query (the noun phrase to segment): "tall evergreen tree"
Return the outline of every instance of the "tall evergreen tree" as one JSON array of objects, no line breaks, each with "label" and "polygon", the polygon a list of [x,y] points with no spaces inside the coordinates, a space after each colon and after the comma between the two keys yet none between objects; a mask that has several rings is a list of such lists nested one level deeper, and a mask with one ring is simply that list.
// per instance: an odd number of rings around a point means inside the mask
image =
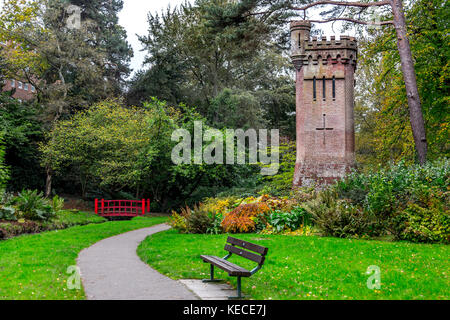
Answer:
[{"label": "tall evergreen tree", "polygon": [[89,31],[95,34],[95,38],[90,40],[90,44],[96,48],[106,53],[106,60],[104,64],[104,75],[113,86],[115,90],[115,94],[121,93],[126,79],[129,75],[131,71],[129,64],[134,52],[127,40],[127,34],[124,28],[119,25],[118,13],[123,9],[123,0],[70,0],[70,3],[81,8],[81,21],[90,21]]},{"label": "tall evergreen tree", "polygon": [[[182,102],[197,107],[199,112],[215,127],[260,127],[269,124],[278,128],[288,122],[289,115],[295,110],[295,96],[293,79],[289,76],[291,65],[288,57],[284,55],[285,43],[279,42],[279,28],[274,28],[255,19],[249,21],[244,25],[224,27],[211,23],[211,3],[217,3],[220,8],[228,6],[228,1],[201,0],[192,5],[185,4],[173,10],[169,9],[160,15],[148,15],[149,26],[147,35],[140,38],[148,53],[145,63],[150,67],[148,71],[141,72],[133,79],[131,89],[128,95],[130,102],[139,103],[148,100],[151,95],[175,104]],[[290,85],[293,90],[279,90],[273,83],[281,84],[286,87]],[[272,118],[275,114],[279,119]]]}]

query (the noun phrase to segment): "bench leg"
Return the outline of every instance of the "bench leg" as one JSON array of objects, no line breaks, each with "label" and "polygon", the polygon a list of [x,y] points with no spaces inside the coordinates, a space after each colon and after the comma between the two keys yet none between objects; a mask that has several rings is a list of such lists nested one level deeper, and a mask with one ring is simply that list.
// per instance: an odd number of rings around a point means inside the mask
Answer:
[{"label": "bench leg", "polygon": [[229,299],[243,299],[244,297],[242,295],[241,281],[241,277],[239,275],[237,278],[237,296],[235,297],[229,297]]},{"label": "bench leg", "polygon": [[210,266],[210,279],[205,279],[201,281],[205,283],[217,282],[221,282],[224,280],[216,279],[214,277],[214,266],[212,263]]}]

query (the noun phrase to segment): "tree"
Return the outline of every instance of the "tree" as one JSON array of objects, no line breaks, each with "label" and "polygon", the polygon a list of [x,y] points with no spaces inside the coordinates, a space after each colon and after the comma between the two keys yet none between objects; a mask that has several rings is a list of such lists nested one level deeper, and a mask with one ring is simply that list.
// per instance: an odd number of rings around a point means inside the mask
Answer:
[{"label": "tree", "polygon": [[[365,154],[364,158],[372,163],[379,162],[397,161],[402,159],[413,163],[416,158],[414,147],[414,140],[411,128],[408,124],[409,116],[407,94],[404,87],[402,72],[400,68],[400,57],[396,45],[395,29],[388,30],[373,30],[368,33],[361,33],[360,37],[365,40],[360,41],[361,54],[359,63],[356,108],[356,115],[360,125],[357,135],[357,143],[360,155]],[[420,0],[413,3],[406,11],[412,53],[415,64],[419,92],[422,100],[422,107],[428,138],[428,159],[432,160],[449,154],[448,138],[450,134],[449,129],[448,96],[450,81],[450,75],[448,69],[450,51],[447,32],[448,26],[448,7],[443,0],[424,1]]]},{"label": "tree", "polygon": [[26,35],[32,30],[40,30],[42,33],[41,24],[36,23],[40,10],[41,1],[7,0],[3,4],[0,14],[0,41],[4,44],[0,52],[1,57],[4,62],[4,67],[1,72],[7,77],[24,77],[23,70],[27,70],[31,73],[38,73],[47,67],[37,52],[32,49],[30,44]]},{"label": "tree", "polygon": [[0,138],[0,192],[4,191],[6,186],[6,182],[8,181],[9,177],[9,171],[7,167],[6,167],[4,163],[5,151],[1,135]]},{"label": "tree", "polygon": [[11,179],[8,188],[15,191],[19,191],[24,188],[33,189],[41,189],[43,186],[44,173],[40,166],[37,143],[43,140],[43,134],[44,126],[40,114],[42,114],[42,107],[33,102],[20,102],[19,100],[12,98],[10,92],[0,93],[0,133],[3,133],[3,143],[6,152],[5,161],[6,165],[10,168]]},{"label": "tree", "polygon": [[125,38],[125,31],[118,24],[117,12],[122,8],[122,1],[72,1],[81,6],[81,23],[76,29],[67,24],[70,16],[69,7],[72,3],[64,0],[7,0],[2,11],[0,27],[0,39],[8,44],[4,56],[10,64],[9,75],[17,77],[24,77],[37,88],[39,102],[44,103],[50,121],[54,121],[86,106],[121,93],[124,79],[129,73],[128,63],[132,52]]},{"label": "tree", "polygon": [[80,186],[82,197],[88,197],[88,193],[111,197],[116,196],[134,198],[150,197],[163,210],[176,206],[199,201],[204,197],[212,195],[223,186],[233,186],[239,183],[238,177],[244,177],[250,170],[245,166],[175,164],[172,160],[172,150],[178,144],[171,139],[174,130],[183,128],[189,131],[193,137],[194,121],[203,119],[192,109],[180,105],[177,109],[169,107],[164,103],[154,99],[139,108],[126,108],[116,101],[105,101],[86,110],[76,113],[71,119],[59,121],[49,135],[46,143],[41,143],[42,167],[49,168],[67,184],[71,183]]},{"label": "tree", "polygon": [[[7,69],[7,63],[5,59],[3,57],[1,53],[0,54],[0,92],[4,90],[1,89],[3,89],[6,79],[7,79],[5,74]],[[0,52],[4,49],[0,47]]]},{"label": "tree", "polygon": [[[227,24],[241,24],[249,19],[254,19],[255,16],[259,16],[262,21],[271,21],[278,23],[283,16],[279,12],[285,12],[287,16],[295,16],[297,12],[302,12],[305,19],[307,10],[319,6],[330,5],[334,6],[334,10],[323,12],[323,15],[331,14],[331,16],[322,20],[310,20],[311,22],[320,23],[324,23],[336,21],[345,21],[358,24],[369,25],[377,25],[381,26],[392,25],[395,27],[397,39],[397,49],[399,53],[409,108],[409,116],[419,162],[423,165],[427,160],[427,142],[425,126],[415,72],[407,30],[403,5],[401,0],[388,0],[371,2],[347,1],[335,1],[331,0],[319,1],[290,1],[280,0],[276,1],[260,0],[243,0],[245,1],[229,3],[229,8],[225,11],[227,14],[226,18],[222,17],[221,22],[227,21]],[[391,6],[392,20],[378,21],[364,21],[357,18],[359,14],[370,8]],[[358,12],[352,12],[352,16],[343,16],[345,9],[350,8],[357,8]],[[338,9],[344,7],[343,11]],[[300,3],[305,5],[298,5]]]},{"label": "tree", "polygon": [[[76,111],[120,93],[123,86],[124,77],[129,73],[128,63],[132,52],[125,39],[125,32],[118,24],[117,12],[122,8],[122,1],[85,1],[45,0],[7,0],[1,13],[0,32],[0,40],[8,43],[4,56],[10,66],[9,75],[18,78],[25,78],[37,89],[38,101],[44,105],[48,126]],[[74,29],[68,22],[71,13],[69,5],[74,3],[81,5],[81,24]],[[47,168],[46,195],[51,193],[52,171]]]},{"label": "tree", "polygon": [[253,128],[257,129],[263,127],[262,118],[262,110],[257,99],[252,93],[247,91],[233,90],[226,88],[221,92],[212,100],[208,109],[207,119],[213,119],[212,124],[219,129],[228,128],[241,128],[246,129]]},{"label": "tree", "polygon": [[[135,188],[139,182],[140,169],[137,165],[140,155],[149,144],[151,137],[150,127],[143,125],[144,112],[133,109],[125,109],[115,102],[107,102],[96,105],[87,111],[77,113],[72,119],[58,122],[50,134],[49,143],[40,147],[43,154],[43,165],[50,168],[57,174],[70,174],[74,176],[81,187],[82,197],[86,197],[88,184],[93,185],[97,184],[101,188],[117,192],[126,187]],[[147,156],[151,157],[153,150],[148,150]]]},{"label": "tree", "polygon": [[[232,26],[224,30],[212,24],[209,18],[212,3],[218,3],[219,8],[223,9],[228,1],[197,1],[194,5],[185,4],[173,10],[169,9],[160,15],[148,15],[149,30],[147,35],[140,38],[148,53],[146,64],[150,67],[148,71],[139,73],[132,83],[128,96],[129,102],[138,103],[146,100],[151,95],[175,105],[183,102],[190,106],[197,106],[199,113],[208,119],[208,125],[221,127],[225,124],[232,127],[260,125],[266,122],[278,124],[286,120],[295,109],[295,90],[278,90],[275,83],[293,85],[293,80],[288,76],[290,65],[288,57],[283,54],[284,47],[278,43],[277,31],[255,21],[250,21],[243,27],[236,28]],[[223,106],[228,98],[224,99],[224,92],[233,93],[235,103],[238,96],[241,106],[248,104],[249,108],[246,113],[252,115],[248,122],[236,114],[234,123],[230,121],[231,117],[227,112],[236,106]],[[270,120],[271,115],[279,116],[277,120]]]},{"label": "tree", "polygon": [[123,9],[123,0],[70,0],[70,3],[81,8],[81,21],[89,21],[89,32],[96,35],[90,42],[91,46],[106,53],[106,60],[103,64],[102,73],[112,85],[114,94],[118,95],[122,93],[124,88],[126,79],[131,72],[129,62],[133,55],[133,51],[127,40],[127,35],[125,29],[119,25],[118,13]]}]

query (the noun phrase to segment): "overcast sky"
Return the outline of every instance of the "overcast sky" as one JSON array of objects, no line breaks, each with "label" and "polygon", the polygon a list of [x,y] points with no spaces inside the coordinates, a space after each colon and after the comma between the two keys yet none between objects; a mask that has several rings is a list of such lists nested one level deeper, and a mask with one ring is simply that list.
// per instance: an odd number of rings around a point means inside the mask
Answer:
[{"label": "overcast sky", "polygon": [[[119,14],[119,23],[126,29],[128,37],[128,41],[134,49],[134,57],[131,62],[131,66],[134,72],[142,68],[142,64],[145,58],[146,53],[141,51],[142,47],[136,35],[136,34],[143,35],[147,35],[147,16],[149,12],[153,13],[159,13],[170,5],[173,8],[178,5],[185,2],[187,0],[124,0],[124,8]],[[323,24],[319,26],[327,36],[332,35],[331,24]],[[0,0],[0,9],[2,6],[3,0]],[[337,33],[339,34],[339,28],[336,28]],[[193,2],[195,0],[188,0],[189,2]],[[312,9],[310,13],[314,13]]]},{"label": "overcast sky", "polygon": [[[142,68],[142,64],[145,58],[146,53],[141,51],[142,47],[136,35],[136,34],[143,35],[147,35],[147,16],[149,12],[155,13],[159,13],[169,5],[173,8],[178,5],[185,2],[185,0],[124,0],[124,7],[119,16],[119,23],[126,29],[128,36],[128,42],[132,45],[134,52],[134,57],[131,62],[131,66],[134,72]],[[331,24],[323,24],[319,26],[327,36],[332,35]],[[339,33],[339,27],[334,29]],[[314,13],[312,9],[310,13]]]},{"label": "overcast sky", "polygon": [[134,52],[134,58],[132,59],[131,66],[134,71],[141,69],[146,53],[140,51],[142,48],[136,34],[143,35],[147,35],[147,16],[149,12],[155,13],[159,13],[162,9],[166,9],[168,5],[174,7],[186,1],[184,0],[124,0],[124,7],[119,15],[120,21],[119,19],[120,24],[126,29],[128,36],[128,42],[132,45]]}]

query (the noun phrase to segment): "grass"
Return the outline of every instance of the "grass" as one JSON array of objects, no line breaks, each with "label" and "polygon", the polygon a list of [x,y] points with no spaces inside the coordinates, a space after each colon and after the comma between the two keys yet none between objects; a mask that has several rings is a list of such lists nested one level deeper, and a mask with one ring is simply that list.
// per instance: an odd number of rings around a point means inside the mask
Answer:
[{"label": "grass", "polygon": [[166,222],[166,218],[162,217],[152,218],[144,218],[140,217],[129,221],[120,221],[80,226],[58,231],[47,232],[33,235],[26,235],[0,242],[0,300],[33,300],[37,299],[52,300],[72,300],[85,298],[84,290],[68,290],[66,282],[70,274],[66,273],[68,267],[76,264],[76,259],[80,251],[105,238],[130,231]]},{"label": "grass", "polygon": [[82,212],[75,210],[64,210],[58,212],[53,218],[48,221],[30,221],[30,220],[22,222],[16,221],[4,221],[0,223],[0,240],[3,240],[26,234],[32,234],[49,231],[65,229],[70,227],[79,226],[90,224],[103,223],[109,220],[92,213],[86,212]]},{"label": "grass", "polygon": [[87,224],[102,223],[108,220],[93,213],[78,211],[63,210],[63,211],[58,212],[52,222],[56,224],[61,224],[67,226],[85,225]]},{"label": "grass", "polygon": [[[236,237],[260,244],[269,248],[268,256],[263,268],[251,278],[243,279],[243,291],[253,299],[274,299],[278,300],[299,299],[331,299],[335,300],[364,299],[376,300],[381,299],[450,299],[449,267],[450,247],[443,245],[426,245],[401,242],[386,242],[314,237],[303,237],[247,234]],[[199,257],[202,253],[224,257],[226,253],[223,249],[227,235],[184,235],[171,230],[150,236],[138,247],[138,253],[143,260],[162,273],[174,279],[200,279],[209,277],[209,265],[203,263]],[[364,274],[372,264],[381,268],[381,290],[371,290],[367,288],[367,281],[370,275]],[[216,270],[217,277],[228,281],[235,287],[236,278],[229,277],[222,270]],[[254,265],[239,257],[232,257],[231,261],[248,268]]]}]

